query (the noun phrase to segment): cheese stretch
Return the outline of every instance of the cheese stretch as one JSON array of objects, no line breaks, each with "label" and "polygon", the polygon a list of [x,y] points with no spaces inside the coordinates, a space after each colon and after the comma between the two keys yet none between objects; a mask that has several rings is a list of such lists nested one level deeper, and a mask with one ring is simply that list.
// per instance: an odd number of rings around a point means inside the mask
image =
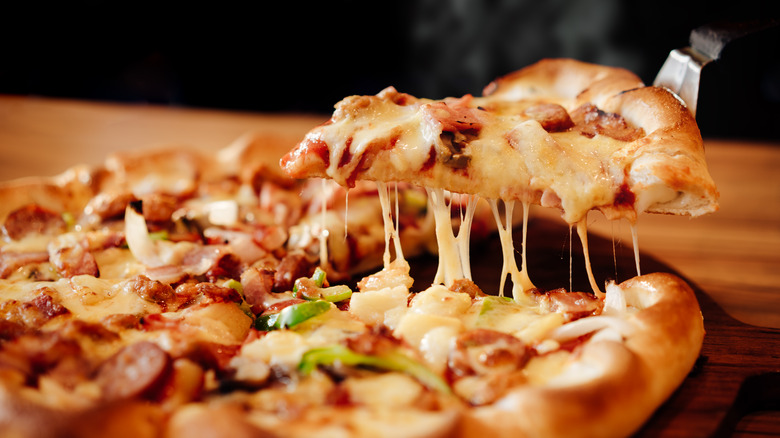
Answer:
[{"label": "cheese stretch", "polygon": [[[461,215],[457,235],[452,225],[451,204],[448,199],[452,194],[442,189],[426,187],[429,199],[430,214],[434,217],[439,260],[437,270],[433,283],[449,287],[458,279],[472,279],[469,246],[471,225],[479,196],[469,195],[465,211]],[[521,255],[521,268],[517,266],[513,236],[514,201],[504,202],[504,218],[502,219],[498,200],[487,199],[495,221],[502,249],[502,266],[498,296],[504,296],[504,286],[508,275],[512,282],[512,297],[518,298],[535,287],[529,276],[526,252],[526,246],[530,206],[527,202],[523,204]],[[397,259],[405,262],[399,236],[397,189],[394,196],[395,222],[391,208],[390,189],[386,183],[377,183],[385,234],[385,249],[383,261],[384,270],[391,267],[391,247]],[[582,245],[588,279],[593,292],[602,299],[605,295],[596,281],[590,261],[586,218],[577,222],[577,233]],[[639,275],[639,254],[636,228],[632,223],[632,233],[636,267]],[[570,291],[572,282],[571,257],[570,251]],[[327,253],[322,251],[321,257],[326,257]]]}]

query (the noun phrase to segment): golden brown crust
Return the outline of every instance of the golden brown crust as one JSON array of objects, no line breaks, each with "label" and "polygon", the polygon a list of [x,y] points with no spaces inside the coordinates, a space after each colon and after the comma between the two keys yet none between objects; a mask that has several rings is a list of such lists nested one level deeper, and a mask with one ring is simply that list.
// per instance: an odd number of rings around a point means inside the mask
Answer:
[{"label": "golden brown crust", "polygon": [[635,330],[624,335],[624,343],[607,340],[587,343],[576,361],[579,367],[585,365],[599,374],[596,378],[579,384],[563,385],[558,387],[529,385],[513,390],[503,399],[490,406],[468,410],[463,414],[462,437],[483,436],[489,430],[492,436],[530,437],[534,436],[564,437],[626,436],[636,431],[654,411],[682,382],[698,357],[704,334],[701,313],[692,290],[683,280],[671,274],[654,273],[629,280],[621,284],[622,288],[644,300],[653,300],[653,304],[628,318]]},{"label": "golden brown crust", "polygon": [[[647,132],[647,136],[630,144],[615,157],[616,161],[625,164],[629,186],[637,196],[637,211],[696,216],[716,211],[718,207],[717,201],[719,195],[707,169],[702,138],[694,118],[678,99],[664,88],[646,87],[625,92],[604,102],[606,110],[617,112]],[[652,109],[661,107],[664,111],[656,111]]]},{"label": "golden brown crust", "polygon": [[[564,100],[566,109],[570,111],[590,102],[603,111],[619,114],[633,125],[643,129],[646,136],[627,145],[613,157],[612,165],[616,169],[625,169],[630,189],[637,197],[636,213],[647,212],[697,216],[717,210],[718,192],[709,174],[704,158],[703,142],[696,121],[680,99],[665,88],[646,87],[636,75],[624,69],[591,64],[569,59],[548,59],[498,79],[486,87],[485,95],[509,99],[528,98]],[[606,206],[602,209],[609,218],[617,215],[612,206]]]},{"label": "golden brown crust", "polygon": [[95,193],[94,172],[84,167],[76,167],[54,177],[31,177],[15,180],[0,183],[0,223],[5,220],[9,213],[25,205],[33,203],[53,211],[62,212],[68,211],[72,212],[82,209],[86,203]]},{"label": "golden brown crust", "polygon": [[591,102],[599,106],[600,96],[611,96],[626,90],[642,87],[643,83],[636,75],[625,69],[592,64],[570,59],[544,59],[539,62],[497,79],[487,85],[483,91],[484,96],[516,100],[527,98],[556,98],[576,101],[575,107],[566,108],[571,111],[583,102]]}]

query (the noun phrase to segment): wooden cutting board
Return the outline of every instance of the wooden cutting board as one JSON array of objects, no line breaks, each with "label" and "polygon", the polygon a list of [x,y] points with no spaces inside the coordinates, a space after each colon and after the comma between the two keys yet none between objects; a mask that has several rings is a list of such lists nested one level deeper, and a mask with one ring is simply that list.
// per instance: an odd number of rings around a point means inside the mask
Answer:
[{"label": "wooden cutting board", "polygon": [[[660,436],[685,437],[731,436],[739,420],[749,412],[780,409],[780,330],[751,326],[737,321],[724,312],[705,292],[689,281],[696,293],[704,316],[706,334],[700,358],[685,382],[636,435],[642,437]],[[538,288],[549,289],[569,286],[570,241],[572,282],[574,290],[590,291],[581,248],[575,229],[572,240],[565,224],[544,219],[531,219],[528,231],[527,255],[531,279]],[[589,237],[589,246],[594,273],[600,284],[607,279],[626,280],[637,273],[632,248],[591,233]],[[484,242],[473,244],[471,249],[472,271],[475,282],[487,293],[498,290],[502,263],[500,243],[496,236]],[[412,262],[412,273],[417,286],[429,283],[435,274],[438,259],[431,256],[424,256]],[[642,273],[669,272],[679,275],[674,268],[643,254],[640,258]],[[515,233],[516,250],[520,249],[521,235],[519,231]]]}]

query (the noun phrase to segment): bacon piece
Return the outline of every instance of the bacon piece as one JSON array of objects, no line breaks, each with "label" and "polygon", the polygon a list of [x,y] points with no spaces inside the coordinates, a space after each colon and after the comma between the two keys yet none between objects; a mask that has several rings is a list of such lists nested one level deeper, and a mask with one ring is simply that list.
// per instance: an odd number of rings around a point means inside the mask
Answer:
[{"label": "bacon piece", "polygon": [[251,306],[252,313],[259,314],[265,310],[266,300],[271,294],[273,290],[275,271],[269,269],[251,268],[242,273],[240,278],[246,302]]},{"label": "bacon piece", "polygon": [[[53,298],[51,289],[45,287],[36,291],[38,294],[34,299],[28,302],[22,302],[15,300],[8,300],[0,303],[0,319],[13,324],[17,324],[26,329],[36,329],[41,327],[54,317],[70,313],[69,310],[61,305]],[[13,327],[7,325],[6,330]]]},{"label": "bacon piece", "polygon": [[143,275],[139,275],[128,281],[129,286],[138,296],[147,301],[158,304],[165,311],[177,301],[177,298],[172,287],[159,281],[153,280]]},{"label": "bacon piece", "polygon": [[231,253],[227,253],[219,257],[215,264],[204,274],[212,282],[220,278],[239,279],[243,268],[241,261],[238,256]]},{"label": "bacon piece", "polygon": [[274,291],[279,292],[283,292],[292,290],[295,280],[301,277],[309,277],[313,271],[313,265],[302,251],[293,251],[284,256],[280,262],[274,277]]},{"label": "bacon piece", "polygon": [[557,104],[545,103],[532,106],[523,111],[525,115],[539,122],[547,132],[559,132],[564,131],[575,125],[565,108]]},{"label": "bacon piece", "polygon": [[450,372],[454,378],[464,377],[469,375],[513,372],[522,368],[530,358],[531,350],[526,344],[519,339],[506,333],[485,329],[474,329],[464,333],[457,338],[455,347],[451,353],[448,364]]},{"label": "bacon piece", "polygon": [[50,261],[61,276],[68,278],[78,275],[90,275],[95,277],[99,277],[99,268],[94,257],[84,243],[71,246],[50,247],[49,256]]},{"label": "bacon piece", "polygon": [[16,270],[27,265],[43,263],[49,260],[49,252],[0,252],[0,278],[7,278]]},{"label": "bacon piece", "polygon": [[228,302],[233,302],[240,303],[242,299],[241,295],[235,290],[229,287],[220,286],[213,283],[204,282],[198,283],[184,283],[176,287],[175,294],[180,300],[193,301],[200,297],[204,298],[213,303]]},{"label": "bacon piece", "polygon": [[2,227],[4,234],[13,240],[19,240],[30,234],[41,234],[54,235],[66,231],[66,223],[60,214],[44,208],[35,204],[30,204],[13,211],[7,217]]},{"label": "bacon piece", "polygon": [[583,317],[600,314],[604,306],[603,302],[593,294],[582,292],[569,292],[564,289],[556,289],[545,292],[535,292],[540,303],[551,311],[562,314],[567,322],[575,320]]},{"label": "bacon piece", "polygon": [[644,129],[630,126],[626,120],[618,114],[605,112],[599,109],[593,104],[587,103],[574,110],[571,115],[572,120],[575,124],[574,129],[579,130],[581,134],[592,138],[597,134],[604,135],[619,140],[629,142],[645,136]]},{"label": "bacon piece", "polygon": [[484,296],[486,295],[472,280],[464,278],[454,280],[453,284],[448,289],[454,292],[466,293],[472,298]]},{"label": "bacon piece", "polygon": [[142,214],[147,221],[152,222],[165,222],[170,221],[172,215],[178,206],[178,198],[169,194],[155,193],[150,193],[141,196]]},{"label": "bacon piece", "polygon": [[113,401],[138,397],[146,399],[154,399],[171,371],[171,358],[167,353],[154,343],[148,342],[138,342],[125,347],[107,360],[99,367],[95,380],[102,389],[103,398],[107,401]]},{"label": "bacon piece", "polygon": [[85,214],[90,215],[96,215],[102,221],[113,219],[117,219],[123,217],[127,205],[136,200],[135,196],[129,192],[102,192],[91,199],[84,209]]}]

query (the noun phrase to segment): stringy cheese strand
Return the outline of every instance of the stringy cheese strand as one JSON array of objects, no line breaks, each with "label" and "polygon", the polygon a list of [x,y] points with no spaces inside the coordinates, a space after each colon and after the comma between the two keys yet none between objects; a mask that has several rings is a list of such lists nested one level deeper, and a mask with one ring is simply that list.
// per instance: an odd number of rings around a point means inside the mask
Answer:
[{"label": "stringy cheese strand", "polygon": [[389,197],[386,184],[382,182],[376,182],[377,185],[381,209],[384,228],[384,233],[385,247],[383,257],[384,268],[387,269],[390,264],[390,240],[393,234],[392,228],[393,228],[390,212]]},{"label": "stringy cheese strand", "polygon": [[328,265],[328,248],[327,243],[329,235],[326,225],[327,204],[326,199],[327,193],[328,191],[326,179],[322,179],[322,193],[321,198],[322,202],[321,213],[321,218],[320,247],[320,268],[326,269]]},{"label": "stringy cheese strand", "polygon": [[399,204],[398,189],[398,185],[396,182],[395,187],[395,224],[393,232],[393,237],[394,245],[396,253],[396,260],[405,260],[403,253],[400,236],[400,223]]},{"label": "stringy cheese strand", "polygon": [[447,203],[444,194],[444,190],[439,188],[426,188],[431,206],[434,213],[435,228],[439,251],[439,264],[436,275],[434,279],[434,284],[443,284],[449,287],[453,283],[455,279],[465,278],[463,266],[465,262],[461,258],[458,249],[458,243],[453,232],[450,210],[450,204]]},{"label": "stringy cheese strand", "polygon": [[577,223],[577,231],[581,241],[583,249],[583,253],[588,277],[591,287],[596,296],[600,298],[604,298],[604,293],[601,291],[596,282],[592,270],[589,254],[587,234],[587,223],[586,225],[587,215]]},{"label": "stringy cheese strand", "polygon": [[[530,204],[527,202],[523,202],[523,218],[522,241],[521,254],[522,268],[519,279],[524,291],[530,290],[535,287],[531,281],[528,272],[528,268],[526,255],[527,237],[529,215],[530,209]],[[506,222],[511,223],[512,219],[509,215]],[[517,298],[517,294],[514,294],[515,298]]]},{"label": "stringy cheese strand", "polygon": [[[502,222],[498,208],[497,200],[491,199],[489,201],[495,220],[502,248],[503,258],[502,270],[499,291],[499,296],[504,296],[504,289],[507,273],[513,278],[513,284],[515,284],[516,276],[519,272],[514,256],[514,249],[511,228],[511,220],[508,220],[506,225]],[[507,212],[506,217],[511,218],[511,211],[513,208],[514,203],[505,201],[504,205]]]},{"label": "stringy cheese strand", "polygon": [[456,241],[458,246],[461,265],[464,277],[471,280],[472,276],[470,266],[470,231],[477,203],[479,198],[475,195],[469,195],[465,215],[461,214],[461,221]]},{"label": "stringy cheese strand", "polygon": [[638,231],[635,223],[631,223],[631,229],[633,248],[636,266],[636,270],[637,276],[641,276],[640,263],[639,251],[638,238]]}]

